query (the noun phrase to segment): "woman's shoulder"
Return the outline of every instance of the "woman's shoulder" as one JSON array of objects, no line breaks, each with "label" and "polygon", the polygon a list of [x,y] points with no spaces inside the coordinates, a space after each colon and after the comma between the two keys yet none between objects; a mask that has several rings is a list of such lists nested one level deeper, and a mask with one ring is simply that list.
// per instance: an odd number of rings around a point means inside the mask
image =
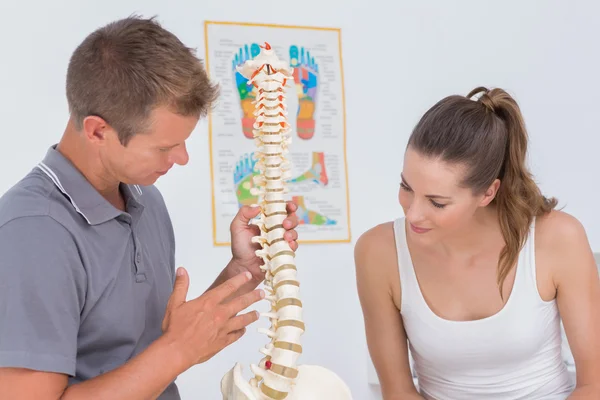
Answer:
[{"label": "woman's shoulder", "polygon": [[574,216],[566,212],[559,210],[553,210],[548,213],[536,218],[536,226],[535,235],[538,243],[549,250],[555,250],[559,251],[581,242],[587,242],[587,237],[585,229],[582,223]]},{"label": "woman's shoulder", "polygon": [[395,250],[395,236],[394,227],[397,222],[395,221],[387,221],[374,226],[365,231],[357,240],[355,246],[355,255],[367,255],[372,256],[380,254],[387,254]]},{"label": "woman's shoulder", "polygon": [[395,225],[400,221],[396,220],[378,224],[365,231],[357,240],[354,249],[354,253],[356,268],[360,270],[368,270],[368,274],[376,270],[379,274],[377,275],[388,277],[388,272],[392,272],[397,269],[397,253],[395,233]]},{"label": "woman's shoulder", "polygon": [[577,272],[581,268],[586,269],[590,265],[589,261],[593,256],[587,234],[583,224],[574,216],[566,212],[558,210],[552,210],[552,211],[536,218],[535,238],[536,260],[544,260],[543,264],[547,264],[554,278]]},{"label": "woman's shoulder", "polygon": [[397,306],[399,305],[400,292],[398,262],[395,233],[395,225],[402,220],[396,220],[378,224],[365,231],[357,240],[354,251],[356,274],[360,298],[376,298],[382,301],[387,301],[389,295]]}]

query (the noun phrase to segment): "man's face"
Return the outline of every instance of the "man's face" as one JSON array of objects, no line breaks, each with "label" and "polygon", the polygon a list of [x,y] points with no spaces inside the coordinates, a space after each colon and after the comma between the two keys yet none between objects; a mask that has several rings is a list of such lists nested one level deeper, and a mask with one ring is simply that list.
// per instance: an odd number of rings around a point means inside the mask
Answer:
[{"label": "man's face", "polygon": [[127,184],[137,184],[143,186],[154,184],[159,177],[167,173],[174,164],[185,165],[189,159],[185,142],[196,126],[198,119],[194,117],[183,117],[163,108],[159,108],[154,111],[151,116],[152,123],[148,132],[135,135],[125,147],[120,143],[115,132],[107,135],[105,144],[100,151],[100,156],[104,166],[111,178]]}]

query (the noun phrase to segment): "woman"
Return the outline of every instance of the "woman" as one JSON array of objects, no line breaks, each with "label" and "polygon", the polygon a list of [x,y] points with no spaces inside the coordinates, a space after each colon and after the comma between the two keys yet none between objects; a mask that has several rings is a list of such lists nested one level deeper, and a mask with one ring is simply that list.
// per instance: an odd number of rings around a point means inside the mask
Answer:
[{"label": "woman", "polygon": [[[355,247],[358,291],[364,315],[369,351],[380,381],[384,399],[435,399],[439,400],[492,399],[600,399],[600,282],[594,259],[583,227],[574,217],[555,209],[557,202],[542,195],[526,166],[527,135],[519,107],[504,90],[477,88],[467,96],[450,96],[437,103],[423,116],[410,137],[405,155],[399,197],[405,217],[373,227],[361,236]],[[576,362],[577,385],[572,384],[561,356],[561,317]],[[409,348],[415,363],[419,390],[413,383],[408,355]]]}]

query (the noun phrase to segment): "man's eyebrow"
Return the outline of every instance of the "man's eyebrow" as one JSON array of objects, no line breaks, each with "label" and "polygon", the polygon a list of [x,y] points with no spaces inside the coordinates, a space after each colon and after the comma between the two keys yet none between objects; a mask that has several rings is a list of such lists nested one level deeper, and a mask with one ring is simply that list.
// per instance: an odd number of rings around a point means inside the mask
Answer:
[{"label": "man's eyebrow", "polygon": [[[427,194],[429,195],[425,195],[425,197],[433,199],[451,199],[451,197],[434,194]],[[411,190],[412,190],[411,186],[408,184],[403,174],[401,174],[401,178],[403,183]]]}]

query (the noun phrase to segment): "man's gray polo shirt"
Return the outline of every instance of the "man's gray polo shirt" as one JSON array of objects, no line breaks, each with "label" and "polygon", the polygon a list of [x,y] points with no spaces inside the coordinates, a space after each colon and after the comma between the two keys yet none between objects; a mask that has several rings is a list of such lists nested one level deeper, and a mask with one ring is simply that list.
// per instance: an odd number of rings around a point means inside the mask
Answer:
[{"label": "man's gray polo shirt", "polygon": [[[174,236],[170,219],[162,197],[155,186],[120,185],[126,201],[126,212],[120,211],[103,198],[74,166],[52,146],[38,166],[0,198],[0,367],[18,367],[69,374],[71,384],[92,378],[120,366],[143,350],[162,334],[161,326],[166,306],[174,284]],[[177,388],[173,383],[160,399],[179,399]]]}]

